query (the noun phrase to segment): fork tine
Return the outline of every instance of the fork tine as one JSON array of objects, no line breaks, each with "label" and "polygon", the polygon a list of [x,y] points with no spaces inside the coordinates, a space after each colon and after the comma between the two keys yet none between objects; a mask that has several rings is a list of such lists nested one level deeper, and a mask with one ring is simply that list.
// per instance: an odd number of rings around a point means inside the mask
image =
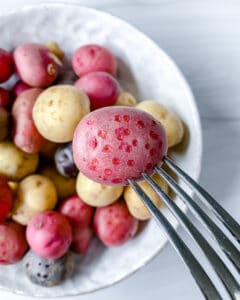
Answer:
[{"label": "fork tine", "polygon": [[165,233],[168,237],[170,242],[176,250],[177,252],[189,268],[196,282],[200,288],[206,299],[217,300],[223,300],[213,283],[197,260],[194,256],[190,250],[178,234],[171,224],[161,212],[153,203],[151,200],[141,188],[137,183],[132,180],[129,180],[129,183],[135,191],[141,198],[148,209],[159,226],[164,229]]},{"label": "fork tine", "polygon": [[228,229],[235,238],[240,242],[240,226],[234,219],[222,206],[218,204],[214,198],[195,181],[174,163],[173,160],[168,157],[164,157],[164,162],[180,176],[197,194],[201,196],[210,207],[215,214],[220,220]]},{"label": "fork tine", "polygon": [[191,197],[170,177],[162,168],[156,167],[155,169],[159,175],[163,177],[164,179],[174,191],[175,192],[180,196],[183,201],[187,203],[193,212],[198,215],[203,222],[205,224],[206,224],[208,228],[213,235],[215,237],[222,249],[229,258],[231,260],[238,270],[240,270],[240,253],[236,247],[224,233],[209,217]]},{"label": "fork tine", "polygon": [[195,226],[189,219],[181,210],[175,203],[161,188],[150,176],[145,173],[141,174],[144,178],[161,198],[166,205],[175,216],[186,229],[192,237],[198,244],[212,265],[227,289],[232,299],[236,299],[240,294],[240,287],[236,280],[225,265],[219,256]]}]

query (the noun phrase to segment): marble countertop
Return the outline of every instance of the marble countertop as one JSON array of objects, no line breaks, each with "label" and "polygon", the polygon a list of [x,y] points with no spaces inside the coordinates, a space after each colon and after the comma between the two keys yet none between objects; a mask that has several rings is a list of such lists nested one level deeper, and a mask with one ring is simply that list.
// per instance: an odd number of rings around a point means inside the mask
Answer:
[{"label": "marble countertop", "polygon": [[[239,157],[240,141],[240,2],[232,0],[227,1],[215,0],[126,0],[76,0],[71,2],[98,8],[127,20],[145,33],[158,43],[175,61],[187,79],[193,91],[200,112],[203,131],[203,160],[200,181],[236,219],[240,221],[239,205],[240,185],[240,161]],[[199,300],[203,299],[190,274],[170,245],[167,245],[160,254],[144,268],[126,280],[112,287],[93,294],[74,298],[83,300],[130,299],[144,300],[148,298],[152,300],[162,299],[173,300]],[[0,9],[3,13],[21,7],[25,4],[36,4],[40,2],[36,0],[1,0]],[[33,298],[17,296],[4,292],[0,292],[0,299],[9,300],[24,299],[29,300]],[[66,300],[71,298],[61,298]]]}]

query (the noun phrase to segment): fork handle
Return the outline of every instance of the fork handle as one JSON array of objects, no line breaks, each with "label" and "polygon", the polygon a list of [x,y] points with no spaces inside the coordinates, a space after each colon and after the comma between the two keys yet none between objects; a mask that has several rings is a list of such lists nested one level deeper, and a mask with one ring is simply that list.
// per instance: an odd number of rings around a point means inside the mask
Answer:
[{"label": "fork handle", "polygon": [[141,198],[155,220],[158,225],[163,229],[169,240],[172,245],[185,263],[188,267],[193,276],[193,277],[201,290],[206,299],[211,300],[223,300],[219,293],[206,273],[202,267],[196,259],[190,250],[170,223],[167,219],[161,212],[152,202],[150,198],[148,197],[137,183],[129,179],[129,183],[136,192]]}]

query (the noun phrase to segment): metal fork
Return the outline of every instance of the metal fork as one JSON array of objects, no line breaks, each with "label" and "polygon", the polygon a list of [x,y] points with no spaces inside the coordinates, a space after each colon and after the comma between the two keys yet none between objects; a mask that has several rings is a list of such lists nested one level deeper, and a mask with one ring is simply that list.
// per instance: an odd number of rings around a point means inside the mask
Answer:
[{"label": "metal fork", "polygon": [[[223,300],[216,286],[192,252],[171,224],[141,188],[137,182],[129,179],[129,183],[135,191],[141,198],[155,220],[160,227],[163,228],[170,242],[186,264],[190,270],[195,280],[206,299],[217,300]],[[162,189],[148,174],[142,173],[143,177],[161,198],[166,205],[192,237],[202,250],[225,287],[231,299],[240,299],[240,284],[230,270],[228,266],[210,244],[203,235],[190,220],[188,215],[183,212],[178,206]],[[240,271],[240,252],[236,246],[217,224],[178,184],[175,180],[170,177],[162,167],[155,167],[155,171],[165,180],[172,189],[201,221],[218,243],[228,259],[230,260],[238,272]],[[202,187],[181,169],[168,157],[164,157],[164,163],[174,171],[204,202],[221,222],[224,227],[231,233],[233,239],[240,243],[240,226],[223,207],[216,202]]]}]

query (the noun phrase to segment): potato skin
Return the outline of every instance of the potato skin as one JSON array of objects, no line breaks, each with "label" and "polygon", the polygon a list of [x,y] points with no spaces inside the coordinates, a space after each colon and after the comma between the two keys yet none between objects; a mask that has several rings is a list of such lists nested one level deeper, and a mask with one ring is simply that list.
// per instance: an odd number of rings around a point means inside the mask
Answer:
[{"label": "potato skin", "polygon": [[166,107],[158,102],[149,100],[147,100],[139,103],[136,107],[137,108],[142,110],[150,114],[158,121],[162,124],[165,129],[167,138],[168,147],[171,147],[175,145],[180,143],[183,137],[184,133],[184,128],[182,122],[176,114],[171,111]]},{"label": "potato skin", "polygon": [[88,96],[82,91],[70,85],[55,85],[57,86],[52,86],[43,91],[37,99],[34,105],[33,110],[33,119],[36,126],[41,135],[47,139],[53,142],[60,143],[68,142],[72,140],[74,131],[76,127],[79,122],[84,116],[90,112],[90,104]]},{"label": "potato skin", "polygon": [[2,264],[4,265],[16,263],[17,261],[21,260],[28,248],[28,247],[25,236],[25,228],[19,224],[18,224],[14,222],[11,221],[0,224],[0,235],[1,239],[0,256],[0,265]]},{"label": "potato skin", "polygon": [[38,165],[38,154],[31,154],[24,152],[20,149],[16,147],[13,143],[9,142],[3,142],[1,143],[0,144],[0,174],[4,176],[9,180],[15,181],[19,181],[27,175],[34,173]]},{"label": "potato skin", "polygon": [[37,97],[40,95],[43,90],[39,88],[33,88],[27,90],[23,92],[17,97],[15,101],[12,109],[12,113],[14,124],[14,143],[22,150],[28,153],[34,153],[38,152],[43,148],[47,141],[38,131],[33,121],[32,116],[32,110]]},{"label": "potato skin", "polygon": [[129,240],[136,234],[138,227],[139,222],[135,218],[131,216],[123,200],[117,202],[112,204],[104,207],[100,207],[96,209],[96,212],[94,218],[94,229],[96,234],[101,241],[107,246],[119,246],[125,243]]},{"label": "potato skin", "polygon": [[131,93],[127,92],[120,92],[120,93],[115,104],[115,106],[136,106],[137,104],[137,100],[135,98]]},{"label": "potato skin", "polygon": [[45,167],[40,173],[51,179],[55,186],[57,191],[58,198],[63,199],[73,195],[76,194],[76,179],[74,178],[67,178],[58,173],[56,169],[53,167]]},{"label": "potato skin", "polygon": [[89,205],[94,207],[98,207],[105,206],[111,204],[117,200],[122,195],[123,191],[123,186],[114,186],[104,185],[96,182],[92,180],[87,177],[82,173],[79,173],[76,184],[77,193],[82,200]]},{"label": "potato skin", "polygon": [[64,255],[68,250],[72,241],[72,229],[68,221],[64,216],[59,213],[55,211],[45,211],[34,216],[28,224],[26,232],[27,241],[33,251],[39,255],[45,258],[52,259],[57,259]]},{"label": "potato skin", "polygon": [[57,202],[57,194],[56,189],[53,183],[50,179],[45,176],[36,174],[25,177],[25,179],[21,181],[18,187],[17,192],[16,198],[13,209],[12,214],[12,219],[19,223],[23,225],[27,225],[31,218],[38,213],[41,212],[53,209]]},{"label": "potato skin", "polygon": [[[132,216],[139,220],[145,220],[150,219],[151,216],[140,197],[138,196],[131,186],[127,186],[124,191],[123,197],[127,205],[128,209]],[[143,181],[139,182],[140,187],[146,192],[146,193],[157,207],[159,208],[163,206],[163,203],[159,197],[153,190],[146,181]],[[161,187],[167,194],[168,188],[168,187],[166,183],[158,174],[154,174],[152,177]]]},{"label": "potato skin", "polygon": [[26,43],[18,46],[14,51],[13,56],[16,69],[19,76],[22,81],[27,84],[33,87],[46,87],[50,85],[56,79],[58,72],[58,63],[57,59],[53,54],[46,46],[36,43]]}]

